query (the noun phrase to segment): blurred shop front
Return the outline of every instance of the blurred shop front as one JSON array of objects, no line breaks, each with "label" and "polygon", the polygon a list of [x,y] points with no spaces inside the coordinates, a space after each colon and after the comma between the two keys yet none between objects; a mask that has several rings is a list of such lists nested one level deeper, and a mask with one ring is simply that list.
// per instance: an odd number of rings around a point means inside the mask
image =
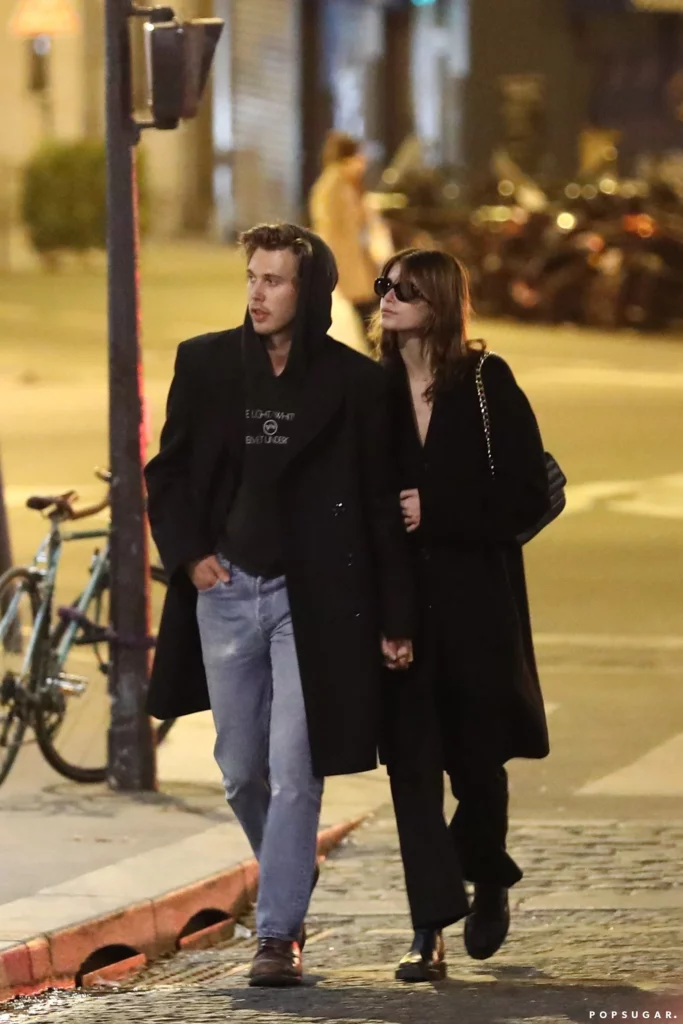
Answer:
[{"label": "blurred shop front", "polygon": [[[212,235],[226,240],[257,220],[303,217],[309,188],[318,173],[324,136],[334,127],[364,140],[371,163],[371,187],[409,138],[412,156],[475,190],[496,174],[496,162],[501,156],[541,182],[566,182],[582,171],[589,175],[604,153],[614,154],[612,170],[622,175],[648,175],[647,164],[677,168],[683,159],[683,0],[176,0],[181,17],[221,16],[227,24],[218,48],[211,87],[198,119],[173,132],[145,132],[144,143],[153,195],[152,216],[155,233]],[[56,138],[101,137],[103,129],[104,44],[101,0],[71,0],[79,18],[75,34],[52,40],[50,59],[50,130]],[[45,134],[26,41],[0,32],[0,82],[7,97],[7,129],[0,138],[0,224],[14,225],[21,168]],[[138,106],[145,106],[144,62],[138,45]],[[3,0],[8,14],[19,0]]]},{"label": "blurred shop front", "polygon": [[626,175],[642,170],[639,164],[683,147],[683,0],[249,0],[183,0],[184,13],[224,17],[226,26],[216,59],[211,101],[196,124],[185,126],[175,139],[145,140],[155,152],[156,182],[168,189],[168,224],[228,239],[254,221],[305,217],[307,193],[319,171],[322,146],[328,129],[341,129],[364,141],[371,163],[371,187],[408,138],[420,160],[475,190],[496,175],[496,161],[501,155],[541,182],[567,182],[607,152],[619,154],[612,169]]},{"label": "blurred shop front", "polygon": [[587,87],[586,94],[585,121],[590,128],[612,134],[619,156],[620,174],[648,173],[647,164],[683,150],[683,0],[567,0],[572,18],[572,28],[577,54],[585,70]]},{"label": "blurred shop front", "polygon": [[546,180],[566,180],[579,173],[589,174],[596,160],[593,143],[602,141],[602,150],[616,151],[615,172],[631,176],[643,170],[642,160],[660,160],[663,155],[683,148],[683,0],[505,0],[471,0],[471,63],[466,106],[466,146],[469,177],[483,178],[497,149],[505,149],[526,172]]},{"label": "blurred shop front", "polygon": [[227,239],[256,220],[303,217],[309,188],[319,172],[323,138],[332,127],[364,140],[375,182],[407,138],[422,162],[475,189],[496,175],[496,161],[502,154],[523,172],[548,183],[567,181],[596,161],[595,153],[617,150],[619,173],[636,173],[638,160],[682,148],[683,86],[683,0],[465,0],[185,0],[192,12],[223,17],[227,26],[217,54],[212,109],[176,143],[182,151],[182,225],[191,230],[213,223],[216,236]]},{"label": "blurred shop front", "polygon": [[307,63],[303,93],[304,139],[304,188],[308,188],[319,170],[319,156],[325,132],[333,127],[365,140],[368,154],[377,167],[387,165],[409,134],[418,136],[428,161],[443,165],[458,165],[464,160],[462,131],[464,88],[469,69],[469,0],[308,0],[304,0],[304,59]]},{"label": "blurred shop front", "polygon": [[212,133],[217,233],[226,238],[258,219],[303,216],[308,191],[319,172],[324,137],[334,127],[363,140],[376,174],[389,162],[406,138],[417,135],[426,160],[437,165],[460,166],[466,161],[463,136],[465,88],[469,67],[469,0],[213,0],[214,13],[226,19],[226,31],[220,45],[213,85]]}]

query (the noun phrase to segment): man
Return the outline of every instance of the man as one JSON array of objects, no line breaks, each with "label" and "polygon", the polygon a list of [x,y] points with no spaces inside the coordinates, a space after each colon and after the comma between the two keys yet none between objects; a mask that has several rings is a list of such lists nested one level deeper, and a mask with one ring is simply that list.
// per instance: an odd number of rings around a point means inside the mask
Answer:
[{"label": "man", "polygon": [[333,254],[317,236],[293,224],[255,227],[241,238],[247,257],[248,312],[241,328],[192,339],[179,345],[160,451],[146,469],[152,531],[170,581],[160,628],[148,702],[150,713],[161,719],[212,708],[217,732],[215,755],[222,772],[226,795],[260,862],[257,926],[259,943],[249,978],[254,985],[287,985],[300,983],[304,920],[316,874],[316,841],[324,776],[365,771],[375,767],[381,660],[393,668],[405,668],[411,660],[412,595],[397,493],[391,469],[382,369],[365,357],[330,339],[331,297],[337,278]]}]

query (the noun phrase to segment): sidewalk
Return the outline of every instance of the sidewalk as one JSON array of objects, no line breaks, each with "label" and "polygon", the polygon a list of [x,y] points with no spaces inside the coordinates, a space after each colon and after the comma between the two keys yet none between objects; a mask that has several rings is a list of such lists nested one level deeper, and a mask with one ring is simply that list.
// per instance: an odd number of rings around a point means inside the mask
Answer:
[{"label": "sidewalk", "polygon": [[[93,965],[100,967],[143,953],[148,960],[184,945],[211,941],[234,932],[235,922],[247,908],[254,893],[258,873],[245,837],[225,803],[216,766],[211,757],[213,730],[205,715],[179,722],[159,752],[159,793],[130,796],[111,792],[106,786],[82,787],[54,776],[38,790],[0,793],[0,830],[3,852],[0,879],[0,1000],[18,992],[32,992],[53,984],[69,987]],[[388,799],[383,771],[327,781],[321,822],[320,853],[324,856],[368,813]]]},{"label": "sidewalk", "polygon": [[446,931],[448,979],[436,985],[405,986],[393,980],[394,968],[411,938],[393,815],[387,804],[326,861],[311,909],[305,960],[305,986],[296,990],[260,990],[247,987],[247,974],[255,942],[243,933],[214,948],[181,952],[142,971],[134,979],[7,1004],[0,1013],[2,1024],[104,1024],[162,1024],[174,1020],[189,1024],[310,1024],[314,1021],[329,1024],[562,1024],[609,1020],[683,1020],[683,893],[679,887],[683,825],[604,821],[517,821],[511,828],[510,848],[526,869],[526,877],[512,892],[512,928],[504,948],[487,963],[469,960],[462,945],[462,923]]}]

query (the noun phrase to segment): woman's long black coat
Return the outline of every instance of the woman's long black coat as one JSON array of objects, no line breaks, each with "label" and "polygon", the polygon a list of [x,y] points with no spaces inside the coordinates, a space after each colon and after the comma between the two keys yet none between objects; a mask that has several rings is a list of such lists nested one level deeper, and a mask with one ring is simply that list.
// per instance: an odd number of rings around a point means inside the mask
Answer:
[{"label": "woman's long black coat", "polygon": [[391,382],[394,434],[401,450],[403,488],[418,487],[421,499],[421,527],[411,536],[416,574],[419,580],[420,624],[417,638],[415,667],[404,677],[387,679],[385,691],[385,728],[382,755],[391,768],[408,765],[425,747],[425,736],[418,734],[431,722],[424,712],[428,693],[437,693],[440,732],[446,762],[490,757],[502,764],[512,757],[542,758],[548,754],[547,725],[534,654],[522,552],[514,537],[536,522],[549,506],[549,498],[543,446],[533,411],[503,358],[489,357],[482,368],[490,419],[495,478],[491,475],[475,380],[475,358],[452,388],[436,396],[426,443],[422,449],[416,429],[406,372],[398,355],[386,364]]},{"label": "woman's long black coat", "polygon": [[[319,776],[359,772],[376,767],[381,683],[381,634],[395,638],[412,635],[412,579],[391,460],[387,420],[386,379],[380,367],[332,339],[323,339],[306,377],[287,459],[278,483],[286,576],[306,709],[314,772]],[[209,702],[196,617],[196,591],[185,570],[188,563],[214,552],[240,478],[245,437],[242,333],[239,329],[189,340],[180,346],[159,453],[146,468],[151,529],[170,581],[158,637],[147,710],[160,719],[208,709]]]}]

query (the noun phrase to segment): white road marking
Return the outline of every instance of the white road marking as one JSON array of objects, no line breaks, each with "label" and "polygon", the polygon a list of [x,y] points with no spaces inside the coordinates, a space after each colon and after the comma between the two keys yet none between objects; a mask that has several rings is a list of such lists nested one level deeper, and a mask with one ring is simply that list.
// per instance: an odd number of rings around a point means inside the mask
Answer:
[{"label": "white road marking", "polygon": [[575,633],[549,633],[539,632],[534,634],[534,641],[536,646],[555,647],[573,647],[586,649],[674,651],[683,650],[683,635]]},{"label": "white road marking", "polygon": [[612,481],[597,481],[579,484],[569,484],[566,488],[567,504],[563,516],[593,511],[599,503],[611,498],[619,496],[624,496],[632,492],[638,481],[631,480],[616,480]]},{"label": "white road marking", "polygon": [[608,508],[612,511],[626,514],[657,518],[683,519],[683,474],[673,474],[644,481],[634,494],[608,502]]},{"label": "white road marking", "polygon": [[[681,665],[661,666],[644,670],[642,666],[618,664],[619,665],[591,665],[589,671],[591,678],[615,676],[622,677],[630,675],[642,678],[645,670],[650,676],[655,675],[659,677],[668,676],[681,677]],[[568,657],[562,664],[554,665],[542,665],[541,675],[544,679],[548,676],[557,676],[561,677],[574,676],[578,673],[582,674],[587,671],[577,658],[574,662]]]},{"label": "white road marking", "polygon": [[578,388],[582,389],[592,387],[601,390],[617,389],[638,390],[679,391],[683,390],[683,372],[674,370],[670,372],[636,369],[625,369],[612,366],[564,364],[558,366],[527,370],[519,375],[525,387],[536,388],[544,386]]},{"label": "white road marking", "polygon": [[635,796],[666,796],[683,797],[683,732],[657,746],[632,763],[599,779],[588,783],[578,790],[578,795]]},{"label": "white road marking", "polygon": [[683,519],[683,473],[636,480],[607,480],[568,485],[565,515],[591,512],[600,507],[610,512],[653,518]]}]

